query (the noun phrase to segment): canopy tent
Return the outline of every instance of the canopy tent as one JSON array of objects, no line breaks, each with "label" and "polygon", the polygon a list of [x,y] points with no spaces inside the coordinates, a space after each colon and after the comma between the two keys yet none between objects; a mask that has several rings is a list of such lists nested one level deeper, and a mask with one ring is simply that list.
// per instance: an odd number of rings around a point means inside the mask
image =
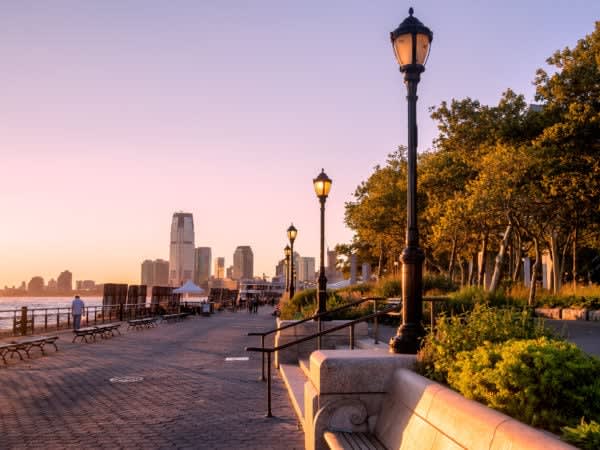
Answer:
[{"label": "canopy tent", "polygon": [[196,285],[190,280],[187,280],[182,286],[178,288],[173,290],[174,295],[175,294],[204,294],[205,290]]}]

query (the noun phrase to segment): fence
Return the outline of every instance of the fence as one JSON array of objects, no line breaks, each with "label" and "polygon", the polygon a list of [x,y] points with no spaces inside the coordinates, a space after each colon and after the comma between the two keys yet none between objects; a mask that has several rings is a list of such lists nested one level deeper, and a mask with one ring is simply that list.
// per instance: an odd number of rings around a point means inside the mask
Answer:
[{"label": "fence", "polygon": [[[39,308],[30,308],[24,306],[19,309],[0,310],[0,334],[14,336],[32,334],[37,332],[72,328],[72,316],[70,307]],[[114,305],[110,306],[88,306],[84,308],[81,320],[81,326],[90,326],[115,321],[129,320],[149,316],[151,312],[151,308],[144,305]]]}]

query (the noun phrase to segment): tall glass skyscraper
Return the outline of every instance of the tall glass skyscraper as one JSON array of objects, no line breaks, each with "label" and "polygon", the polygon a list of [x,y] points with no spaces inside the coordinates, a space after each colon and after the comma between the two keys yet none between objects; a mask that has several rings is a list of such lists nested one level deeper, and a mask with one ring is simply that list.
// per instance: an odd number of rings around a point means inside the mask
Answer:
[{"label": "tall glass skyscraper", "polygon": [[171,230],[169,266],[169,285],[174,286],[181,286],[185,281],[193,279],[194,265],[194,253],[195,249],[194,242],[194,231],[193,218],[191,213],[178,212],[173,214]]}]

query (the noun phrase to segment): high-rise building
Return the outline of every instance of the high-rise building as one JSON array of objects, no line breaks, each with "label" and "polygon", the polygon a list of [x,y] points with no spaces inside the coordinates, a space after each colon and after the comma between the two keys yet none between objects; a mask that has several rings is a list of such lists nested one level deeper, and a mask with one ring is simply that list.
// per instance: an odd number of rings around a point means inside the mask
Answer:
[{"label": "high-rise building", "polygon": [[297,259],[297,280],[301,282],[312,282],[316,281],[315,270],[315,257],[301,257]]},{"label": "high-rise building", "polygon": [[226,276],[224,277],[227,279],[233,279],[233,266],[230,266],[226,268],[225,273]]},{"label": "high-rise building", "polygon": [[141,265],[141,284],[148,286],[154,286],[154,280],[153,276],[154,272],[154,264],[152,260],[144,260]]},{"label": "high-rise building", "polygon": [[206,288],[208,287],[208,281],[210,277],[211,273],[211,263],[212,255],[210,247],[199,247],[195,249],[195,254],[194,261],[195,259],[194,277],[193,281],[199,286]]},{"label": "high-rise building", "polygon": [[39,294],[43,292],[44,290],[44,279],[40,276],[36,276],[32,277],[27,286],[27,290],[29,294]]},{"label": "high-rise building", "polygon": [[162,259],[156,259],[153,263],[153,276],[152,274],[153,282],[153,286],[169,286],[169,269],[170,265],[169,262]]},{"label": "high-rise building", "polygon": [[337,269],[337,253],[335,250],[331,250],[327,249],[327,260],[326,271],[325,271],[328,282],[330,283],[338,281],[342,279],[342,274]]},{"label": "high-rise building", "polygon": [[72,281],[72,273],[66,269],[65,271],[61,272],[57,279],[57,290],[61,292],[71,292],[73,284]]},{"label": "high-rise building", "polygon": [[223,257],[217,257],[216,259],[215,257],[214,268],[214,278],[217,279],[221,279],[225,278],[225,258]]},{"label": "high-rise building", "polygon": [[191,213],[178,212],[173,214],[171,230],[169,268],[169,285],[174,286],[179,286],[188,280],[192,280],[194,269],[194,232],[193,217]]},{"label": "high-rise building", "polygon": [[253,272],[253,254],[252,250],[250,246],[238,246],[235,251],[233,257],[233,269],[232,278],[236,280],[247,279],[252,279],[254,275]]}]

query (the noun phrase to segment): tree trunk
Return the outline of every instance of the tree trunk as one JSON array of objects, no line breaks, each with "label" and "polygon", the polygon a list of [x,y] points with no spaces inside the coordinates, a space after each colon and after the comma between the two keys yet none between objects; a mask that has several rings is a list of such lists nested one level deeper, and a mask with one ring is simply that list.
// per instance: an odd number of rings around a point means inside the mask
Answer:
[{"label": "tree trunk", "polygon": [[456,253],[457,242],[457,238],[454,236],[452,241],[452,245],[449,264],[448,269],[448,278],[452,280],[453,280],[454,265],[455,261]]},{"label": "tree trunk", "polygon": [[515,229],[515,236],[516,240],[515,249],[515,263],[513,267],[512,280],[516,282],[516,281],[520,280],[520,274],[522,266],[522,245],[520,233]]},{"label": "tree trunk", "polygon": [[464,264],[465,262],[461,259],[463,258],[459,258],[460,276],[461,274],[460,280],[460,284],[461,288],[465,286],[466,276],[466,274]]},{"label": "tree trunk", "polygon": [[565,272],[565,265],[571,237],[571,235],[569,235],[564,245],[562,250],[562,254],[560,264],[560,269],[558,273],[559,281],[559,290],[561,286],[562,288],[563,279],[563,275]]},{"label": "tree trunk", "polygon": [[573,234],[572,249],[572,264],[573,290],[573,294],[576,295],[577,283],[577,262],[576,258],[577,250],[578,228],[576,224]]},{"label": "tree trunk", "polygon": [[528,304],[530,307],[534,305],[535,300],[536,290],[537,274],[539,269],[541,258],[539,248],[539,244],[537,238],[533,238],[535,257],[535,262],[532,268],[531,278],[530,283],[530,287],[528,299]]},{"label": "tree trunk", "polygon": [[383,253],[383,247],[380,243],[380,250],[378,263],[377,274],[377,280],[380,280],[381,278],[382,267]]},{"label": "tree trunk", "polygon": [[511,235],[512,228],[512,224],[509,223],[506,228],[498,253],[495,259],[495,265],[493,275],[490,284],[489,291],[494,292],[498,288],[502,275],[503,269],[503,265],[507,247],[509,243],[509,239]]},{"label": "tree trunk", "polygon": [[485,289],[485,278],[486,266],[487,252],[488,234],[487,231],[482,240],[481,247],[481,263],[478,268],[478,286]]},{"label": "tree trunk", "polygon": [[471,256],[471,261],[469,269],[468,278],[468,284],[469,286],[473,286],[475,282],[476,272],[475,268],[477,267],[477,253],[473,253]]},{"label": "tree trunk", "polygon": [[560,287],[559,280],[560,279],[559,274],[560,264],[558,252],[558,246],[557,239],[558,241],[557,233],[553,231],[551,235],[550,244],[550,249],[552,261],[552,290],[553,294],[557,294]]}]

